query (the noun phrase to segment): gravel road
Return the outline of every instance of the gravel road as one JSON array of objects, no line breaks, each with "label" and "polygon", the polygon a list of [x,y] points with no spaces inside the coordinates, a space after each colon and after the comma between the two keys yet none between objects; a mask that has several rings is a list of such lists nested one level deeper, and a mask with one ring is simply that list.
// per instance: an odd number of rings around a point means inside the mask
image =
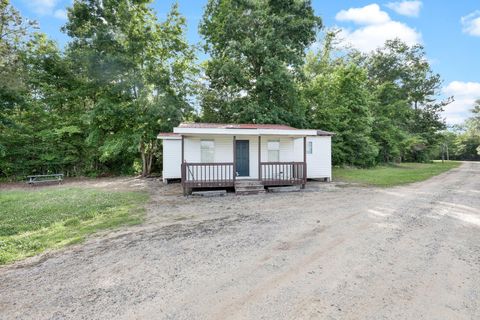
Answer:
[{"label": "gravel road", "polygon": [[151,186],[152,202],[148,208],[148,219],[143,225],[92,237],[86,243],[0,268],[0,319],[480,319],[480,163],[465,163],[460,167],[424,182],[388,189],[313,183],[304,192],[296,193],[214,198],[185,198],[175,195],[175,186]]}]

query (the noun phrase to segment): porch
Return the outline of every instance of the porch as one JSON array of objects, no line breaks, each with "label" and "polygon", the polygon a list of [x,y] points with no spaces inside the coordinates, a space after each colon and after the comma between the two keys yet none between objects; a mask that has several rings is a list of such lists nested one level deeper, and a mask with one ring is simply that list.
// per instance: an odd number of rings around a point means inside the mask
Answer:
[{"label": "porch", "polygon": [[[287,186],[300,185],[303,189],[307,181],[307,163],[306,159],[307,151],[307,147],[306,136],[300,137],[288,137],[291,143],[288,144],[292,154],[295,154],[294,150],[294,139],[303,139],[303,150],[298,150],[296,158],[303,158],[302,161],[281,161],[280,150],[278,150],[278,161],[263,161],[263,158],[270,158],[266,145],[273,141],[277,141],[274,136],[266,137],[266,139],[271,139],[262,142],[262,136],[252,137],[248,140],[245,136],[238,140],[236,135],[230,138],[230,157],[221,157],[231,159],[234,161],[208,162],[191,162],[187,161],[185,153],[186,137],[182,134],[181,141],[181,151],[182,155],[181,172],[181,180],[184,194],[188,194],[193,188],[234,188],[236,191],[243,190],[246,184],[253,190],[263,191],[265,187],[274,186]],[[258,148],[257,152],[252,152],[251,147]],[[280,139],[277,144],[281,144]],[[223,153],[228,153],[227,149]],[[254,157],[258,159],[250,159]]]}]

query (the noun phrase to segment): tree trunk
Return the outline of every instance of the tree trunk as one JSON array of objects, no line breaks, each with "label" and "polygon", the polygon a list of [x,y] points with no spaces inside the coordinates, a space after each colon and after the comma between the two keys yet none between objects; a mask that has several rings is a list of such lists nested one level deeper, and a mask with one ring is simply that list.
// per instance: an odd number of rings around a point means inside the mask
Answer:
[{"label": "tree trunk", "polygon": [[146,176],[146,167],[147,169],[146,162],[145,146],[144,142],[140,142],[140,147],[139,147],[141,155],[142,165],[142,169],[141,176],[144,177]]},{"label": "tree trunk", "polygon": [[154,154],[157,144],[156,140],[151,143],[151,147],[150,148],[146,148],[146,144],[143,142],[140,143],[140,150],[142,162],[142,171],[141,175],[142,177],[146,177],[150,175],[151,173],[153,162]]}]

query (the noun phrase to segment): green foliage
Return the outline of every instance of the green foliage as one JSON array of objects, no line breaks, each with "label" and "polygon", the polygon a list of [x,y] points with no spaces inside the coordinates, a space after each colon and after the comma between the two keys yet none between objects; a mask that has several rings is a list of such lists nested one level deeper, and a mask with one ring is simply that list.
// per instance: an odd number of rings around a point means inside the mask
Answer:
[{"label": "green foliage", "polygon": [[[419,45],[410,46],[397,39],[386,42],[384,47],[377,49],[374,53],[364,57],[364,64],[368,71],[369,85],[376,94],[377,107],[373,108],[374,116],[378,120],[375,129],[374,137],[380,146],[380,160],[387,162],[393,159],[412,161],[425,161],[430,159],[432,152],[439,142],[438,132],[446,127],[440,115],[444,106],[451,102],[451,98],[444,101],[436,101],[435,97],[439,95],[442,82],[440,76],[433,72],[427,59],[423,46]],[[404,146],[403,150],[398,148]]]},{"label": "green foliage", "polygon": [[305,71],[308,79],[303,90],[304,97],[310,107],[310,123],[313,127],[335,132],[332,142],[333,146],[333,164],[345,164],[363,166],[371,166],[375,164],[378,152],[378,148],[372,137],[372,124],[374,120],[371,114],[372,97],[366,85],[366,70],[349,61],[340,60],[330,61],[329,55],[331,42],[327,41],[323,52],[315,55],[311,53],[308,57]]},{"label": "green foliage", "polygon": [[18,103],[22,103],[25,92],[24,79],[24,68],[21,57],[25,44],[28,40],[30,29],[37,27],[35,22],[24,19],[16,9],[11,5],[9,0],[0,0],[0,100],[0,127],[7,126],[12,124],[10,120],[5,118],[3,113],[7,112]]},{"label": "green foliage", "polygon": [[447,162],[419,163],[406,163],[391,165],[381,165],[374,168],[364,169],[339,167],[333,168],[333,176],[334,180],[338,180],[358,183],[383,187],[388,187],[416,182],[425,180],[454,168],[458,167],[462,163],[453,161],[445,161]]},{"label": "green foliage", "polygon": [[455,126],[448,131],[441,132],[441,143],[437,151],[438,158],[445,158],[448,151],[448,157],[451,159],[466,160],[473,160],[480,161],[480,99],[475,102],[471,115],[463,124]]},{"label": "green foliage", "polygon": [[10,125],[4,126],[0,141],[6,150],[0,159],[0,169],[3,175],[9,177],[22,176],[35,173],[43,173],[63,171],[67,174],[74,174],[84,166],[84,156],[87,150],[84,146],[85,132],[86,127],[82,119],[83,108],[78,98],[75,94],[75,89],[78,82],[72,70],[70,61],[65,59],[54,42],[47,39],[45,35],[35,33],[25,45],[25,49],[22,53],[22,64],[25,68],[26,76],[24,80],[24,86],[26,90],[22,96],[22,103],[14,104],[4,115]]},{"label": "green foliage", "polygon": [[140,223],[143,217],[142,205],[147,201],[148,196],[144,193],[132,192],[108,192],[94,189],[64,188],[50,188],[43,190],[2,191],[0,198],[0,264],[4,264],[54,248],[58,248],[73,243],[77,243],[93,232],[125,225]]},{"label": "green foliage", "polygon": [[0,123],[0,174],[10,179],[17,179],[29,174],[59,172],[69,175],[115,173],[134,173],[134,163],[140,160],[142,164],[140,172],[144,175],[150,174],[155,158],[159,155],[156,136],[159,131],[168,131],[192,113],[192,107],[188,104],[195,72],[193,50],[184,39],[185,19],[179,14],[177,6],[173,6],[164,21],[159,22],[150,5],[151,1],[75,1],[68,14],[69,19],[63,30],[73,38],[63,53],[46,35],[29,33],[30,24],[23,21],[17,12],[4,0],[0,8],[5,18],[0,25],[12,37],[0,39],[0,48],[6,55],[2,56],[0,73],[7,79],[18,79],[22,84],[8,85],[3,80],[0,89],[2,108]]},{"label": "green foliage", "polygon": [[316,31],[321,25],[321,19],[315,16],[310,1],[269,1],[265,0],[251,1],[209,0],[199,30],[206,42],[205,48],[211,57],[204,66],[207,84],[202,93],[203,120],[215,122],[230,122],[283,123],[301,127],[305,126],[305,115],[306,109],[299,95],[298,82],[301,77],[301,67],[304,61],[304,52],[315,40]]},{"label": "green foliage", "polygon": [[122,158],[132,166],[139,152],[142,160],[142,175],[149,175],[157,145],[156,136],[160,130],[168,130],[175,126],[192,110],[187,102],[189,91],[188,79],[195,71],[192,64],[194,58],[192,50],[184,39],[185,19],[179,14],[177,6],[173,6],[165,21],[160,24],[150,6],[150,1],[93,1],[77,1],[69,11],[69,20],[64,29],[73,39],[69,49],[86,80],[85,87],[85,99],[91,100],[92,108],[88,114],[89,130],[87,141],[90,146],[98,146],[98,160],[104,163]]},{"label": "green foliage", "polygon": [[444,128],[440,113],[449,100],[437,102],[434,98],[439,92],[441,81],[439,75],[433,73],[426,59],[423,49],[420,45],[409,46],[398,40],[387,41],[385,46],[368,55],[363,55],[356,52],[336,48],[337,31],[327,31],[323,39],[324,45],[320,52],[308,54],[305,69],[307,77],[302,90],[304,97],[311,109],[309,122],[311,126],[335,132],[333,140],[333,162],[337,165],[347,164],[366,167],[381,163],[408,161],[427,161],[431,159],[439,143],[439,131]]}]

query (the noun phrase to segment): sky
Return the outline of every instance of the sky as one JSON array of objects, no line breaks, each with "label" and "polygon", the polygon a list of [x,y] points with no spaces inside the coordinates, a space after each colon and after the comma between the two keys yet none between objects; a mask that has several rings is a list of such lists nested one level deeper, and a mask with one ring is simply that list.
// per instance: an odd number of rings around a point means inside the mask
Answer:
[{"label": "sky", "polygon": [[[341,37],[345,43],[362,51],[368,52],[383,44],[387,40],[397,37],[410,44],[420,43],[425,46],[427,57],[435,72],[439,73],[444,81],[439,99],[454,96],[456,101],[445,108],[444,116],[448,124],[458,124],[470,115],[469,111],[473,106],[475,99],[480,98],[480,0],[458,0],[388,1],[338,0],[334,1],[312,0],[315,13],[322,18],[326,28],[339,28]],[[66,8],[72,4],[73,0],[11,0],[13,5],[26,17],[39,22],[40,30],[63,46],[68,42],[68,37],[59,30],[66,23]],[[160,20],[164,18],[173,3],[178,1],[180,12],[187,18],[187,37],[190,43],[197,44],[202,41],[197,29],[207,0],[165,0],[153,2],[153,6]],[[203,54],[199,54],[200,60],[207,57]]]}]

